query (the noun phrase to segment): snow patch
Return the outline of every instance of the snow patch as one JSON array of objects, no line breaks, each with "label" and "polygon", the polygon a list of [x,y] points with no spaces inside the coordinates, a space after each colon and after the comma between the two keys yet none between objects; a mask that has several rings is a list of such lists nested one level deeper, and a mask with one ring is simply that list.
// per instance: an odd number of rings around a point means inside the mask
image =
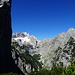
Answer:
[{"label": "snow patch", "polygon": [[23,38],[19,37],[18,38],[14,38],[16,41],[20,39],[22,43],[26,42],[30,42],[30,39],[27,37]]}]

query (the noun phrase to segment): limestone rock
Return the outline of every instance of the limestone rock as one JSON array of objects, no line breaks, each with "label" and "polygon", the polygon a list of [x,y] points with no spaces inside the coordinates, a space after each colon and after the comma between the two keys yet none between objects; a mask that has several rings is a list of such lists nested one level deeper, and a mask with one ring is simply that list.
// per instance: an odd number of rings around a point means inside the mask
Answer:
[{"label": "limestone rock", "polygon": [[[22,37],[21,35],[20,40],[19,41],[15,39],[18,39],[20,37],[13,38],[11,38],[17,42],[21,42],[20,43],[20,45],[24,45],[26,47],[22,49],[25,49],[27,47],[27,50],[29,50],[29,53],[32,55],[36,54],[40,54],[41,56],[40,62],[41,60],[43,64],[43,67],[45,67],[49,69],[51,68],[53,64],[59,65],[62,66],[68,66],[70,64],[70,60],[74,60],[75,56],[74,57],[75,53],[75,49],[74,51],[75,47],[75,29],[74,28],[70,28],[67,32],[63,32],[60,34],[59,34],[52,39],[48,38],[43,40],[39,40],[34,36],[29,35]],[[21,40],[25,41],[23,40],[27,41],[25,42],[24,43],[20,41]],[[31,46],[27,46],[29,45],[32,45],[32,49]],[[25,39],[26,37],[28,39]],[[21,32],[20,34],[22,34]],[[29,42],[28,40],[29,38]]]}]

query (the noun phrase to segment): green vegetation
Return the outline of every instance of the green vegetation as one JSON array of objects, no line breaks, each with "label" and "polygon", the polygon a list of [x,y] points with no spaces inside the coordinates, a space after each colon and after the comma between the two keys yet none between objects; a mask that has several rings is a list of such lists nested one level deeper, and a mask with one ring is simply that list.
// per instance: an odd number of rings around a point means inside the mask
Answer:
[{"label": "green vegetation", "polygon": [[[15,51],[15,53],[17,53],[19,58],[20,57],[21,60],[26,64],[31,64],[31,70],[35,69],[34,70],[41,69],[42,68],[42,63],[38,61],[40,58],[41,55],[40,54],[35,54],[32,56],[26,50],[28,48],[28,45],[27,48],[26,48],[26,46],[24,46],[25,48],[22,50],[22,47],[17,42],[15,42],[11,44],[12,52]],[[26,49],[25,48],[26,48]],[[25,51],[24,51],[25,50]]]},{"label": "green vegetation", "polygon": [[38,71],[36,70],[37,71],[33,71],[27,75],[75,75],[75,60],[73,61],[71,61],[71,63],[67,68],[65,67],[56,66],[54,65],[51,70],[43,69],[42,69]]},{"label": "green vegetation", "polygon": [[39,54],[35,54],[34,53],[33,58],[37,60],[37,61],[40,60],[41,55]]},{"label": "green vegetation", "polygon": [[[75,60],[73,61],[71,61],[71,63],[67,68],[65,67],[56,66],[54,65],[51,70],[44,69],[38,70],[40,71],[36,70],[31,72],[27,75],[75,75]],[[10,73],[4,73],[2,74],[0,75],[20,75],[22,74]]]},{"label": "green vegetation", "polygon": [[21,52],[20,57],[23,61],[25,58],[25,63],[27,64],[31,64],[32,70],[34,68],[36,71],[39,67],[40,70],[42,68],[42,64],[39,62],[34,58],[32,58],[34,57],[27,53],[22,53]]},{"label": "green vegetation", "polygon": [[23,75],[21,74],[14,73],[10,72],[12,73],[3,73],[0,75]]}]

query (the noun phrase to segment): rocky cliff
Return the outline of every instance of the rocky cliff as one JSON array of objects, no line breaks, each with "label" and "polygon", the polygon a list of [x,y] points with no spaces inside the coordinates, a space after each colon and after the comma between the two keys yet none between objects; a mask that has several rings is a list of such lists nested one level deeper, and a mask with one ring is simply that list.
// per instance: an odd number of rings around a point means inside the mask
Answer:
[{"label": "rocky cliff", "polygon": [[28,33],[24,32],[21,32],[23,33],[13,33],[12,36],[12,49],[11,53],[12,51],[12,56],[15,61],[15,64],[20,68],[23,73],[26,73],[24,72],[28,73],[32,71],[33,70],[41,69],[42,67],[41,63],[35,58],[33,57],[36,56],[35,57],[40,55],[35,55],[35,54],[31,55],[30,52],[31,49],[35,49],[37,47],[38,43],[38,41],[36,37],[32,35],[31,37]]},{"label": "rocky cliff", "polygon": [[33,55],[36,54],[40,54],[41,56],[40,62],[44,63],[43,64],[43,68],[44,67],[48,69],[50,69],[52,66],[54,64],[62,66],[66,66],[67,67],[70,63],[71,60],[74,60],[75,56],[75,29],[74,28],[70,28],[67,32],[64,32],[56,36],[52,39],[48,38],[43,40],[39,40],[35,37],[30,35],[27,33],[13,33],[12,38],[13,36],[12,41],[16,41],[17,42],[21,45],[23,49],[28,51],[29,53],[29,54]]}]

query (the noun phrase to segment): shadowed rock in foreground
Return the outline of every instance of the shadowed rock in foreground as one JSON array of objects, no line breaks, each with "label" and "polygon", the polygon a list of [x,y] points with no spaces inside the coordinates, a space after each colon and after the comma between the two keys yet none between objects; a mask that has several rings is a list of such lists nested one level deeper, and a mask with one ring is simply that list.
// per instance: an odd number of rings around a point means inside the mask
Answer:
[{"label": "shadowed rock in foreground", "polygon": [[12,33],[11,24],[11,13],[10,15],[11,11],[11,0],[0,0],[0,73],[6,73],[11,72],[16,73],[23,74],[20,69],[16,66],[12,58],[11,51],[11,37]]}]

